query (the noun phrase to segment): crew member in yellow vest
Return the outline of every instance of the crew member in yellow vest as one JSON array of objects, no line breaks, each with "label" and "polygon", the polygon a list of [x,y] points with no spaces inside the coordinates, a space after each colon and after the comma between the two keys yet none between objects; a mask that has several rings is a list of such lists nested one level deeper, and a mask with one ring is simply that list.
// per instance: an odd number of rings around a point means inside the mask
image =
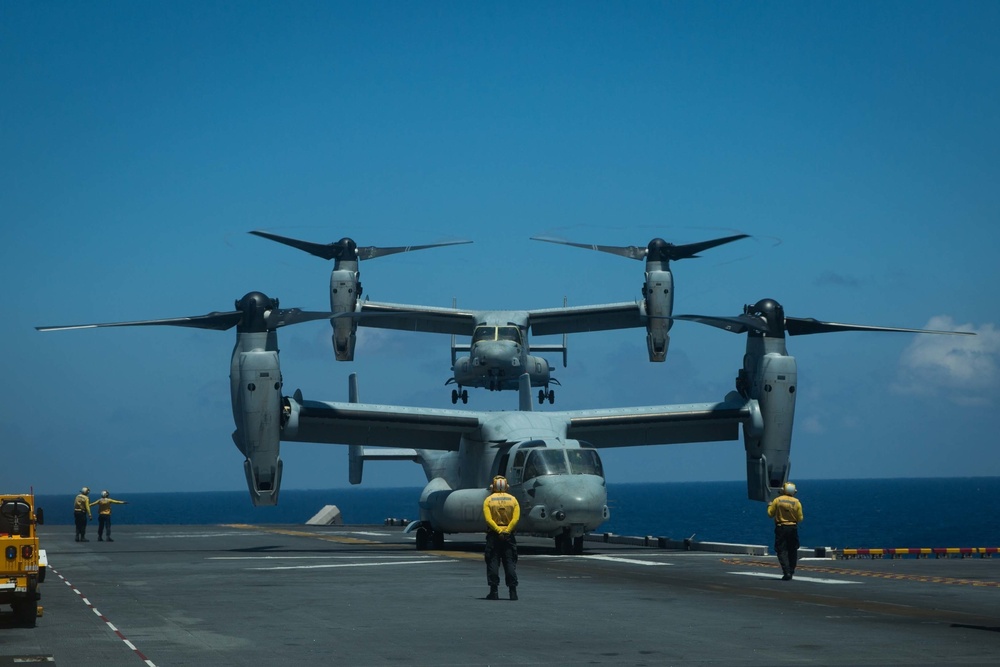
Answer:
[{"label": "crew member in yellow vest", "polygon": [[127,502],[110,498],[108,490],[103,490],[100,499],[90,505],[98,507],[98,518],[99,522],[98,531],[98,541],[104,541],[103,535],[106,531],[108,542],[113,542],[111,535],[111,504],[128,504]]},{"label": "crew member in yellow vest", "polygon": [[796,526],[803,520],[803,512],[801,502],[796,498],[797,490],[793,483],[786,483],[783,488],[783,494],[776,497],[768,506],[768,515],[775,520],[775,550],[783,572],[782,580],[792,580],[796,567],[797,561],[797,552],[800,545]]},{"label": "crew member in yellow vest", "polygon": [[517,551],[514,531],[520,517],[520,509],[517,499],[508,493],[508,481],[502,476],[496,476],[490,486],[492,492],[485,500],[483,506],[483,514],[488,527],[486,537],[485,556],[489,589],[488,600],[498,600],[499,566],[503,563],[505,578],[511,600],[518,600],[517,589],[518,581],[516,573]]},{"label": "crew member in yellow vest", "polygon": [[80,542],[85,542],[90,541],[85,538],[85,534],[87,526],[87,521],[92,519],[89,500],[89,487],[84,486],[74,500],[74,516],[76,532],[75,541]]}]

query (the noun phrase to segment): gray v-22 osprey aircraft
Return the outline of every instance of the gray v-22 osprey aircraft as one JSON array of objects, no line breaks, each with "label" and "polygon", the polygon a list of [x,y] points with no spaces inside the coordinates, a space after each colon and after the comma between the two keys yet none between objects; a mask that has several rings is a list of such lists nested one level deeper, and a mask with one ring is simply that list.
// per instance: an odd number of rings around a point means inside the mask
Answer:
[{"label": "gray v-22 osprey aircraft", "polygon": [[[253,230],[252,234],[294,247],[323,258],[335,260],[330,283],[331,311],[346,316],[333,320],[335,357],[339,360],[353,360],[357,326],[432,333],[452,334],[452,376],[444,383],[457,385],[451,392],[452,403],[468,403],[468,386],[494,391],[518,389],[520,375],[527,374],[532,387],[539,387],[538,402],[554,403],[555,393],[550,384],[560,384],[550,375],[553,369],[545,358],[531,354],[541,352],[562,352],[563,366],[567,363],[566,334],[646,327],[649,361],[664,361],[667,353],[674,294],[670,261],[697,257],[699,252],[748,237],[743,234],[678,246],[657,237],[644,248],[585,245],[540,236],[533,239],[605,251],[635,259],[646,259],[646,270],[642,301],[521,311],[513,310],[476,310],[375,302],[361,299],[358,260],[404,251],[438,246],[416,246],[401,248],[360,247],[350,238],[324,245]],[[535,335],[564,335],[562,344],[530,345],[529,333]],[[455,345],[455,335],[472,337],[468,345]],[[468,352],[468,356],[456,356],[457,351]]]},{"label": "gray v-22 osprey aircraft", "polygon": [[797,379],[796,360],[787,353],[784,336],[843,331],[898,331],[920,333],[964,333],[843,324],[787,316],[778,302],[764,298],[734,317],[680,315],[675,317],[747,334],[746,352],[735,390],[719,402],[537,413],[531,410],[530,380],[523,374],[520,381],[520,410],[513,412],[462,411],[360,403],[356,380],[351,379],[348,402],[306,401],[299,392],[284,397],[276,330],[285,325],[331,317],[331,313],[279,309],[277,300],[252,291],[236,302],[236,310],[191,317],[102,324],[38,327],[41,331],[98,327],[165,325],[225,330],[236,326],[237,334],[230,367],[232,409],[236,427],[232,438],[244,457],[244,468],[253,505],[277,504],[282,474],[281,440],[349,445],[350,482],[360,484],[364,460],[407,459],[421,463],[428,481],[419,498],[420,520],[408,528],[416,530],[417,548],[440,547],[445,533],[484,531],[483,505],[492,476],[504,473],[522,509],[520,533],[553,537],[559,552],[580,552],[584,534],[595,530],[609,517],[604,473],[598,452],[600,448],[734,440],[742,429],[746,455],[748,498],[768,502],[788,479]]}]

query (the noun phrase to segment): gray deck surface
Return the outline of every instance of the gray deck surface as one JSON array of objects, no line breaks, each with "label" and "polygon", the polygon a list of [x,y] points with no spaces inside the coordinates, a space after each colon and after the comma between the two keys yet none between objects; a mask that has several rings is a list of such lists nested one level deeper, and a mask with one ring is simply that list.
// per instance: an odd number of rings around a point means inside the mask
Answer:
[{"label": "gray deck surface", "polygon": [[15,627],[9,613],[0,616],[0,666],[23,664],[24,659],[62,667],[128,665],[402,665],[672,665],[997,664],[1000,654],[1000,559],[809,560],[801,562],[794,581],[782,582],[775,558],[664,550],[587,542],[584,556],[556,556],[549,540],[520,539],[520,601],[488,601],[480,536],[450,536],[443,551],[417,552],[400,528],[373,526],[126,526],[115,527],[115,542],[74,543],[71,525],[40,528],[51,567],[41,592],[44,615],[34,628]]}]

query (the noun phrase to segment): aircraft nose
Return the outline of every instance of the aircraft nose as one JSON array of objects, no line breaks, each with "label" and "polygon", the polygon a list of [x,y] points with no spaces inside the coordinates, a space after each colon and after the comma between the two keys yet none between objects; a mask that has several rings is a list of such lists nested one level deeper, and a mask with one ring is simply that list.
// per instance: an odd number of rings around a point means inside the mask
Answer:
[{"label": "aircraft nose", "polygon": [[598,525],[604,521],[607,504],[607,493],[604,478],[594,475],[556,475],[544,477],[544,481],[536,490],[536,499],[548,509],[550,517],[556,521],[568,524],[582,524],[589,527]]},{"label": "aircraft nose", "polygon": [[490,341],[486,342],[481,342],[477,345],[475,354],[479,358],[482,365],[498,367],[502,366],[507,367],[518,364],[520,360],[518,352],[514,343],[503,341]]}]

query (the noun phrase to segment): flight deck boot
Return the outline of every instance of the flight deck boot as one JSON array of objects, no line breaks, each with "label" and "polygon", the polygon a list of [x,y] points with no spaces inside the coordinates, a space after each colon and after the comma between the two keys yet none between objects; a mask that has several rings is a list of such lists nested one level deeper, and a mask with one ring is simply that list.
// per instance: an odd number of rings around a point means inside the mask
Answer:
[{"label": "flight deck boot", "polygon": [[498,587],[491,585],[489,593],[486,598],[488,600],[499,600],[498,591]]},{"label": "flight deck boot", "polygon": [[509,600],[514,601],[518,600],[517,592],[516,587],[509,587]]}]

